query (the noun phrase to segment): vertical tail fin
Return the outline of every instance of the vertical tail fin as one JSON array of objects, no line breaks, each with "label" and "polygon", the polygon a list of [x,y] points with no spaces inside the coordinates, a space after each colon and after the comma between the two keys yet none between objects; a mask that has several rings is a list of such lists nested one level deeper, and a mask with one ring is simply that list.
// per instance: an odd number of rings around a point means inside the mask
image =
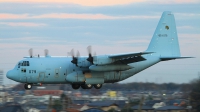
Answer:
[{"label": "vertical tail fin", "polygon": [[180,52],[178,39],[176,27],[174,15],[169,11],[164,11],[162,15],[155,31],[151,41],[148,47],[147,51],[150,52],[154,52],[156,53],[152,55],[154,55],[162,57],[178,57],[180,56]]}]

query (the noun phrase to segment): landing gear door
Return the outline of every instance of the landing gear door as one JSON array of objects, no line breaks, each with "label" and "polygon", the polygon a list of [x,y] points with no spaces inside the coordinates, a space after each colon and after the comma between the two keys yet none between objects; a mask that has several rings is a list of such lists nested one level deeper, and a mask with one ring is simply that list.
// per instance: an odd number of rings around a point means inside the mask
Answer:
[{"label": "landing gear door", "polygon": [[55,78],[58,78],[59,76],[59,69],[55,69]]}]

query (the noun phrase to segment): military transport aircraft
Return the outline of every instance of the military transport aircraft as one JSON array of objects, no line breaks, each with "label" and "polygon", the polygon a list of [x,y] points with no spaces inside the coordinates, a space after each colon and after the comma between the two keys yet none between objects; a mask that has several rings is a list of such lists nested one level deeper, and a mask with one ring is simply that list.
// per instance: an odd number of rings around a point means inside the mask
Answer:
[{"label": "military transport aircraft", "polygon": [[93,87],[97,89],[100,89],[104,83],[112,83],[121,81],[128,78],[149,67],[161,61],[174,60],[174,59],[191,58],[189,57],[180,57],[180,52],[175,22],[174,15],[169,11],[165,11],[162,15],[153,36],[149,45],[146,51],[142,52],[134,53],[130,53],[111,55],[92,55],[91,50],[91,45],[87,48],[89,56],[83,57],[80,56],[79,51],[75,56],[73,48],[70,57],[52,57],[48,54],[48,50],[45,50],[45,56],[43,57],[38,56],[34,57],[31,48],[29,51],[31,57],[25,57],[23,60],[19,61],[17,65],[11,70],[7,72],[6,76],[10,79],[18,82],[25,83],[24,86],[25,89],[30,89],[34,86],[40,86],[43,84],[71,84],[73,89],[79,89],[80,87],[84,89],[90,89]]}]

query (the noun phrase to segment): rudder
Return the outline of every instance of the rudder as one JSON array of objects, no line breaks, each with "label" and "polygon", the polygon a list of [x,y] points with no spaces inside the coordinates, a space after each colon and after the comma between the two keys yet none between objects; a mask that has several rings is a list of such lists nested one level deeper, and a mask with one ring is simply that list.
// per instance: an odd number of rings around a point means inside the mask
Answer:
[{"label": "rudder", "polygon": [[156,29],[149,45],[147,50],[145,51],[152,52],[156,52],[152,54],[158,56],[163,57],[179,57],[180,55],[180,51],[178,39],[176,27],[174,15],[169,11],[164,11],[162,15]]}]

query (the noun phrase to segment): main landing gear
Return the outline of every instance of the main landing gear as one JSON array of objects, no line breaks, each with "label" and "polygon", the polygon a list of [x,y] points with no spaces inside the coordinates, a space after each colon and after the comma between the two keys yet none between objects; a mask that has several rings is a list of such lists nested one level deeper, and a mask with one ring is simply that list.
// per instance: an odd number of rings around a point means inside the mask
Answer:
[{"label": "main landing gear", "polygon": [[102,86],[102,84],[72,84],[72,88],[75,89],[79,89],[81,87],[83,89],[91,89],[93,87],[97,89],[100,89]]},{"label": "main landing gear", "polygon": [[24,87],[26,90],[30,90],[32,88],[32,84],[24,84]]}]

